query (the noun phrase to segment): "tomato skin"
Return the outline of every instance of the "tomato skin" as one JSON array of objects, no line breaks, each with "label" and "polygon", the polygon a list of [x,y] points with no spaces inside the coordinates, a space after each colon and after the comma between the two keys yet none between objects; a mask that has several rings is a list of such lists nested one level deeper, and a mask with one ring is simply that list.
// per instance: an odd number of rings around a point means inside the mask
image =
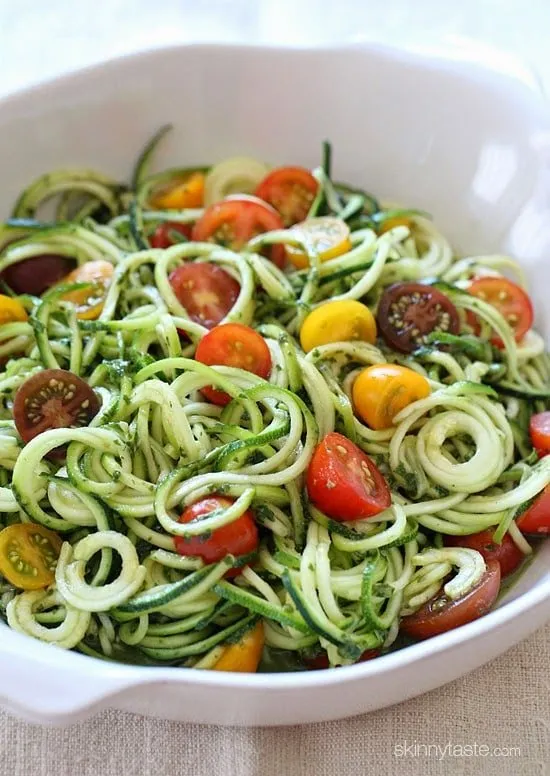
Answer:
[{"label": "tomato skin", "polygon": [[69,273],[76,263],[68,257],[52,254],[41,254],[18,262],[7,267],[2,271],[1,276],[8,286],[17,294],[29,294],[35,296],[39,296],[51,287],[57,284]]},{"label": "tomato skin", "polygon": [[[12,585],[25,590],[35,590],[43,588],[53,583],[55,576],[55,565],[63,542],[58,535],[41,525],[33,523],[18,523],[9,526],[0,531],[0,572]],[[17,568],[20,562],[24,564],[22,568]]]},{"label": "tomato skin", "polygon": [[550,534],[550,485],[547,485],[542,492],[537,498],[515,522],[520,531],[525,534],[542,535],[546,535]]},{"label": "tomato skin", "polygon": [[315,450],[309,465],[306,479],[309,498],[316,507],[333,519],[340,521],[351,521],[376,515],[391,505],[391,494],[385,479],[370,458],[352,442],[339,433],[331,432],[325,436]]},{"label": "tomato skin", "polygon": [[271,205],[281,216],[286,227],[290,226],[305,219],[320,185],[308,169],[296,166],[288,166],[272,170],[260,183],[255,191],[255,195]]},{"label": "tomato skin", "polygon": [[[239,251],[252,238],[263,233],[284,228],[283,221],[277,212],[267,204],[250,197],[240,196],[234,196],[209,206],[192,228],[192,240],[197,241],[207,241],[216,242],[235,251]],[[269,248],[269,257],[280,269],[285,265],[285,251],[283,245],[275,245]]]},{"label": "tomato skin", "polygon": [[[498,277],[488,276],[475,279],[468,287],[468,292],[494,306],[503,316],[512,329],[516,342],[520,342],[523,337],[532,326],[534,318],[533,306],[529,297],[521,287],[505,277]],[[475,315],[470,313],[467,320],[473,327],[476,334],[480,332],[480,325]],[[505,345],[497,335],[491,338],[491,344],[502,349]]]},{"label": "tomato skin", "polygon": [[87,425],[99,410],[100,404],[95,392],[81,378],[69,371],[60,369],[46,369],[31,376],[20,385],[14,397],[13,412],[15,425],[22,440],[28,442],[38,435],[49,429]]},{"label": "tomato skin", "polygon": [[26,311],[22,304],[17,299],[1,294],[0,295],[0,325],[12,322],[24,322],[28,320],[28,316]]},{"label": "tomato skin", "polygon": [[[242,324],[228,323],[215,327],[200,340],[195,355],[196,360],[207,365],[222,365],[239,368],[253,373],[265,379],[269,377],[272,367],[271,354],[266,342],[261,335],[251,328]],[[212,403],[222,406],[227,405],[231,399],[227,394],[210,386],[206,386],[200,390]]]},{"label": "tomato skin", "polygon": [[304,351],[309,352],[315,348],[328,343],[348,341],[364,341],[374,344],[376,337],[376,325],[374,317],[367,306],[355,300],[336,300],[326,302],[317,307],[306,316],[300,331],[300,342]]},{"label": "tomato skin", "polygon": [[77,318],[81,320],[93,320],[98,318],[103,309],[105,296],[112,279],[114,268],[111,263],[103,260],[96,260],[87,262],[79,266],[63,279],[63,284],[89,283],[90,287],[68,292],[63,295],[62,299],[73,303],[77,309]]},{"label": "tomato skin", "polygon": [[229,273],[215,264],[205,262],[203,263],[187,263],[178,267],[169,274],[169,282],[178,300],[185,308],[190,319],[210,329],[219,324],[229,312],[235,303],[240,293],[240,285]]},{"label": "tomato skin", "polygon": [[[180,536],[174,536],[175,551],[182,555],[201,557],[205,563],[210,564],[218,562],[229,554],[239,557],[256,551],[259,543],[259,536],[258,529],[251,510],[247,510],[238,519],[231,523],[215,530],[207,537],[194,536],[187,538]],[[187,507],[179,518],[179,522],[188,523],[207,515],[216,510],[226,508],[235,503],[233,499],[220,496],[212,496],[203,499]],[[230,577],[240,575],[240,570],[236,568],[228,571],[226,575]]]},{"label": "tomato skin", "polygon": [[413,402],[425,398],[430,395],[431,389],[428,381],[423,376],[411,369],[395,364],[377,364],[363,369],[354,381],[352,392],[353,402],[357,413],[363,421],[373,429],[377,430],[389,428],[393,425],[393,419],[400,411]]},{"label": "tomato skin", "polygon": [[189,208],[199,208],[203,206],[204,199],[205,177],[205,173],[198,171],[190,172],[187,177],[173,180],[156,192],[151,199],[151,207],[162,210],[168,210],[172,209],[179,210]]},{"label": "tomato skin", "polygon": [[259,621],[254,628],[249,631],[237,642],[226,646],[224,652],[212,668],[212,670],[231,671],[229,672],[253,673],[257,671],[262,655],[265,639],[263,623]]},{"label": "tomato skin", "polygon": [[176,243],[170,233],[174,231],[182,234],[187,240],[191,240],[192,227],[190,224],[186,224],[168,221],[158,225],[149,239],[150,244],[152,248],[163,249],[170,247]]},{"label": "tomato skin", "polygon": [[[321,670],[330,668],[328,657],[326,653],[322,653],[312,658],[308,658],[304,661],[310,670]],[[361,663],[375,658],[379,656],[382,651],[378,648],[374,648],[365,651],[356,662]]]},{"label": "tomato skin", "polygon": [[529,424],[529,430],[532,444],[539,454],[539,457],[542,457],[550,452],[550,411],[545,411],[531,416]]},{"label": "tomato skin", "polygon": [[446,546],[464,547],[476,550],[481,553],[486,562],[495,561],[499,562],[502,578],[514,572],[526,557],[512,539],[509,533],[505,534],[501,543],[497,544],[493,538],[494,530],[488,529],[478,533],[464,536],[444,536],[444,542]]},{"label": "tomato skin", "polygon": [[442,592],[438,594],[424,605],[416,612],[403,618],[401,622],[400,630],[411,637],[423,640],[448,631],[468,623],[484,615],[490,610],[498,595],[500,587],[501,575],[500,565],[496,560],[492,560],[487,563],[487,568],[479,583],[468,593],[461,598],[454,601],[446,598]]},{"label": "tomato skin", "polygon": [[[425,337],[436,330],[456,334],[459,330],[459,320],[458,311],[449,298],[437,289],[421,283],[404,282],[395,284],[384,290],[378,306],[377,320],[380,333],[389,346],[401,352],[410,353],[426,343]],[[402,323],[398,327],[395,323]]]}]

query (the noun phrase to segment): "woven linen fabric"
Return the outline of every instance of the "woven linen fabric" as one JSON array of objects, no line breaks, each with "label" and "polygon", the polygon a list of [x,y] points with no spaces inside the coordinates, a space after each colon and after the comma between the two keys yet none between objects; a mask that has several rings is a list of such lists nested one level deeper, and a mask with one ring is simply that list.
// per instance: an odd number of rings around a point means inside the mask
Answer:
[{"label": "woven linen fabric", "polygon": [[387,709],[346,720],[291,728],[249,729],[180,724],[109,710],[92,719],[63,729],[28,724],[0,713],[0,776],[372,776],[455,776],[545,776],[550,773],[550,624],[500,658],[468,675],[431,693]]}]

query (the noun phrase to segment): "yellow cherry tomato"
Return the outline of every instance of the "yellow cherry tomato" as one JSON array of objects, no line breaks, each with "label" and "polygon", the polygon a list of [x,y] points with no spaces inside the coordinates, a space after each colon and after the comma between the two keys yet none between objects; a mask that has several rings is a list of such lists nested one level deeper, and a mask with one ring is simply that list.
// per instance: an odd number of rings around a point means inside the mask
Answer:
[{"label": "yellow cherry tomato", "polygon": [[0,572],[12,585],[25,590],[34,590],[46,587],[54,582],[55,568],[61,547],[62,541],[58,535],[43,526],[33,523],[12,524],[0,531]]},{"label": "yellow cherry tomato", "polygon": [[153,208],[162,210],[167,209],[174,209],[179,210],[189,208],[199,208],[203,206],[204,202],[205,176],[202,172],[197,171],[191,173],[185,179],[172,181],[167,185],[156,192],[151,199],[151,204]]},{"label": "yellow cherry tomato", "polygon": [[290,231],[300,239],[306,248],[307,254],[300,247],[289,245],[285,246],[288,259],[298,269],[306,268],[309,264],[308,253],[317,253],[320,261],[324,262],[337,257],[351,250],[350,231],[346,223],[339,218],[327,216],[308,219],[292,227]]},{"label": "yellow cherry tomato", "polygon": [[13,322],[25,322],[28,318],[27,312],[21,303],[16,299],[0,294],[0,325]]},{"label": "yellow cherry tomato", "polygon": [[427,397],[431,391],[429,383],[423,376],[408,368],[395,364],[376,364],[366,368],[355,379],[352,390],[352,397],[356,412],[365,423],[373,429],[377,430],[389,428],[393,425],[393,419],[400,411],[413,402]]},{"label": "yellow cherry tomato", "polygon": [[83,283],[89,283],[89,287],[70,291],[63,295],[62,300],[73,303],[77,308],[77,318],[84,320],[92,320],[98,318],[103,308],[105,296],[111,281],[114,269],[113,265],[106,261],[99,260],[88,262],[78,267],[62,280],[62,284]]},{"label": "yellow cherry tomato", "polygon": [[396,217],[389,218],[381,223],[378,228],[378,233],[383,234],[399,226],[405,226],[410,229],[413,223],[411,218],[406,216],[394,216]]},{"label": "yellow cherry tomato", "polygon": [[265,640],[263,624],[261,620],[236,643],[227,645],[221,656],[212,668],[214,670],[251,673],[256,672],[261,658]]},{"label": "yellow cherry tomato", "polygon": [[373,315],[367,306],[355,300],[338,300],[323,304],[312,311],[305,319],[300,332],[300,341],[304,351],[308,352],[317,347],[331,342],[364,341],[373,344],[376,338],[376,323]]}]

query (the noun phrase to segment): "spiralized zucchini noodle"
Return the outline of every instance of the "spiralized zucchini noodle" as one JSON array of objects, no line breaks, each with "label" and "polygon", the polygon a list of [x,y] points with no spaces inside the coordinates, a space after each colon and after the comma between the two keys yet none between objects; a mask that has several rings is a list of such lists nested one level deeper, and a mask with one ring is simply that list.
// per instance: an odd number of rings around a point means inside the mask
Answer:
[{"label": "spiralized zucchini noodle", "polygon": [[[537,458],[528,436],[529,418],[547,408],[550,395],[550,362],[541,337],[531,329],[518,344],[508,319],[488,301],[467,291],[472,278],[499,278],[511,272],[523,287],[523,272],[509,256],[458,256],[424,212],[382,206],[371,194],[333,182],[328,159],[312,173],[318,188],[308,204],[308,218],[335,218],[350,232],[344,249],[327,258],[284,219],[281,228],[257,231],[237,249],[208,240],[187,240],[185,228],[203,219],[205,206],[172,207],[170,184],[195,173],[208,176],[207,201],[215,202],[234,190],[250,192],[269,167],[243,159],[224,168],[177,169],[151,174],[151,155],[164,129],[142,153],[129,186],[86,169],[61,170],[42,176],[21,194],[11,218],[1,228],[0,270],[6,296],[18,299],[27,316],[0,324],[0,509],[3,525],[40,524],[63,540],[51,585],[29,590],[1,578],[1,608],[11,628],[43,641],[101,659],[203,668],[215,668],[225,651],[262,623],[269,671],[279,658],[285,668],[297,669],[325,652],[330,666],[354,663],[372,649],[382,653],[403,643],[399,624],[439,594],[452,603],[474,591],[488,569],[483,555],[474,549],[450,545],[447,540],[491,529],[498,543],[506,533],[526,557],[532,550],[514,520],[550,482],[550,457]],[[442,292],[458,311],[458,330],[435,333],[409,352],[391,347],[385,338],[352,337],[304,348],[303,337],[308,316],[330,302],[360,301],[375,314],[385,290],[396,283],[419,283]],[[177,267],[213,264],[237,283],[236,297],[218,324],[237,323],[253,328],[267,343],[272,364],[267,379],[245,369],[195,360],[196,349],[211,328],[192,315],[170,279]],[[326,512],[305,486],[312,458],[322,440],[335,430],[364,452],[391,488],[391,503],[374,514],[347,520]],[[101,405],[89,422],[49,428],[24,443],[14,421],[14,398],[19,388],[44,370],[66,370],[85,381]],[[45,256],[62,257],[72,267],[107,261],[113,270],[96,315],[80,315],[70,297],[88,282],[56,279],[44,293],[14,293],[8,270]],[[398,411],[389,424],[376,427],[358,413],[352,387],[365,367],[400,364],[423,378],[430,390]],[[180,549],[198,538],[205,545],[216,532],[235,523],[251,512],[261,535],[257,551],[241,556],[229,553],[214,562]],[[180,521],[184,509],[214,494],[227,501],[197,521]],[[271,259],[276,247],[303,258],[280,269]],[[156,247],[152,235],[165,224],[169,247]],[[207,400],[211,387],[229,396],[225,404]],[[20,563],[17,546],[6,549]]]}]

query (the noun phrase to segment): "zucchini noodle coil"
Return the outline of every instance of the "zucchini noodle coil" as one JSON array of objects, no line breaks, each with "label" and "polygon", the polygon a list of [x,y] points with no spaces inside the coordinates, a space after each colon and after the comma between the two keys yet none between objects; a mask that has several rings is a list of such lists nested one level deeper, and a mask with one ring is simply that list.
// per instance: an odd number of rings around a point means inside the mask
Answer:
[{"label": "zucchini noodle coil", "polygon": [[[334,222],[346,237],[332,256],[282,213],[278,228],[255,228],[238,247],[229,239],[197,238],[196,229],[216,202],[234,191],[250,194],[270,169],[262,162],[238,158],[238,164],[150,173],[151,154],[163,130],[142,153],[129,186],[89,170],[61,170],[41,177],[22,193],[11,218],[0,227],[0,270],[5,298],[17,301],[25,314],[0,319],[0,512],[4,530],[23,525],[49,529],[32,535],[35,548],[54,534],[59,540],[49,577],[41,587],[16,583],[2,568],[0,609],[10,627],[33,638],[97,658],[153,665],[220,668],[226,651],[261,629],[263,654],[260,670],[299,670],[323,659],[327,667],[353,663],[408,643],[405,622],[436,596],[452,605],[477,589],[490,565],[481,552],[453,540],[489,530],[498,544],[506,535],[525,558],[533,551],[515,521],[550,482],[550,457],[537,458],[528,434],[530,416],[547,409],[550,396],[550,363],[542,338],[531,329],[517,342],[512,323],[491,300],[470,290],[472,279],[499,279],[511,273],[522,288],[523,274],[512,259],[500,255],[458,257],[424,212],[384,207],[368,193],[332,182],[328,146],[307,205],[307,218]],[[192,284],[181,293],[172,280],[177,269],[198,264],[221,269],[235,293],[217,323],[248,326],[266,342],[271,362],[268,377],[237,366],[195,358],[199,345],[213,328],[191,310]],[[347,518],[349,491],[342,489],[343,514],[326,509],[310,485],[312,461],[324,439],[335,431],[368,458],[367,482],[386,482],[392,497],[377,510]],[[96,411],[82,403],[83,422],[55,423],[23,440],[17,420],[17,391],[46,370],[64,370],[87,384],[97,401]],[[407,350],[396,346],[384,334],[380,316],[385,292],[405,283],[442,293],[456,314]],[[384,365],[412,370],[425,392],[398,406],[388,422],[367,422],[356,395],[362,373]],[[362,302],[380,322],[377,333],[325,338],[308,346],[305,341],[314,314],[335,303]],[[244,553],[227,552],[215,560],[184,549],[204,545],[251,514],[259,534],[257,546]],[[94,299],[95,313],[87,315],[72,300],[97,281],[66,277],[92,261],[110,264],[107,280]],[[18,270],[49,257],[67,264],[45,289],[20,289]],[[206,194],[178,205],[176,187],[207,178]],[[215,495],[223,500],[199,519],[181,520],[186,508]],[[17,539],[0,550],[22,574],[27,561]],[[221,403],[208,399],[212,389],[226,397]],[[164,229],[167,245],[159,246],[158,231]],[[404,304],[416,305],[413,291]]]}]

